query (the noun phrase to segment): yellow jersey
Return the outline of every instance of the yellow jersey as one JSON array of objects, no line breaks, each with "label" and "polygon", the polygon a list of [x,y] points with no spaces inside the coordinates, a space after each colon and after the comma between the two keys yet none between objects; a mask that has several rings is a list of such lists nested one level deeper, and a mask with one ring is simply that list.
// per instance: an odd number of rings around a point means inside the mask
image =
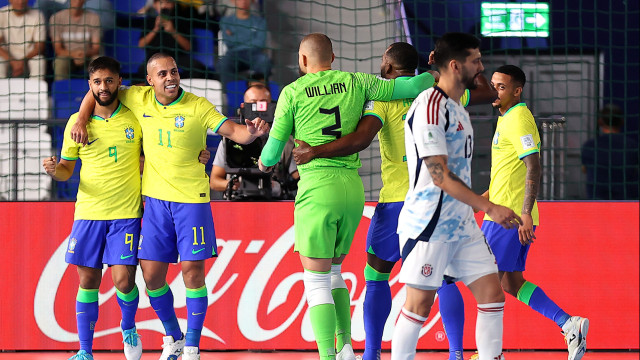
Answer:
[{"label": "yellow jersey", "polygon": [[216,131],[228,119],[218,112],[215,107],[206,99],[181,90],[178,98],[168,105],[164,105],[157,101],[154,89],[149,86],[134,86],[119,91],[119,98],[136,116],[141,126],[145,138],[143,145],[145,160],[142,182],[142,194],[160,200],[184,203],[205,203],[210,201],[209,179],[205,171],[205,165],[199,162],[198,157],[201,150],[206,149],[207,128]]},{"label": "yellow jersey", "polygon": [[[521,216],[525,192],[526,166],[522,159],[529,155],[540,152],[541,144],[539,133],[533,116],[525,103],[519,103],[511,108],[502,116],[498,117],[497,127],[492,141],[491,160],[491,179],[489,187],[489,199],[494,203],[508,207]],[[539,218],[537,202],[535,202],[531,213],[534,225],[539,225]],[[489,216],[485,214],[485,220],[492,220]]]},{"label": "yellow jersey", "polygon": [[74,161],[78,159],[82,161],[80,172],[80,179],[74,216],[74,220],[109,220],[133,218],[140,218],[142,214],[140,171],[140,156],[142,133],[141,128],[134,114],[121,103],[111,116],[105,119],[94,115],[87,125],[88,139],[88,144],[84,146],[71,140],[70,132],[77,119],[77,113],[72,115],[66,125],[61,155],[62,159]]}]

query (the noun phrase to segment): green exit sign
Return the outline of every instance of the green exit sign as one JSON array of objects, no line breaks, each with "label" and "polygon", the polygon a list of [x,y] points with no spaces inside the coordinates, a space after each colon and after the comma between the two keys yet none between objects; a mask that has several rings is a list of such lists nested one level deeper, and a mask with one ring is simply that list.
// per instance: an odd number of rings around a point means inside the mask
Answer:
[{"label": "green exit sign", "polygon": [[481,5],[481,32],[483,36],[502,37],[549,37],[549,3],[503,3],[483,2]]}]

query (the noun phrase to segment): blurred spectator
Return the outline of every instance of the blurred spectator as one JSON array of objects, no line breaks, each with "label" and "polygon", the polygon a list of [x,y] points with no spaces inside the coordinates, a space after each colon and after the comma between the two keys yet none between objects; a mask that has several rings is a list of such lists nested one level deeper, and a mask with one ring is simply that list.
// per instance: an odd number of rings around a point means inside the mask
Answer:
[{"label": "blurred spectator", "polygon": [[638,143],[637,136],[631,136],[622,132],[624,121],[624,117],[620,108],[613,104],[607,104],[600,111],[598,115],[598,124],[600,135],[585,142],[582,148],[582,170],[587,176],[587,198],[598,200],[633,200],[638,199],[638,189],[639,185],[638,176]]},{"label": "blurred spectator", "polygon": [[43,55],[45,50],[46,30],[44,18],[39,11],[28,7],[27,0],[9,0],[9,5],[0,8],[0,78],[13,77],[22,77],[27,75],[32,78],[44,78],[46,63]]},{"label": "blurred spectator", "polygon": [[78,70],[84,70],[87,64],[100,55],[101,41],[101,36],[100,17],[95,13],[84,9],[85,0],[70,0],[70,8],[62,10],[51,16],[49,23],[51,40],[52,39],[55,53],[55,57],[53,66],[54,70],[54,80],[68,79],[71,72]]},{"label": "blurred spectator", "polygon": [[[276,198],[281,197],[292,198],[294,187],[291,183],[297,181],[299,177],[296,165],[292,157],[292,151],[295,144],[290,140],[285,146],[281,160],[275,167],[272,182],[272,196]],[[210,179],[210,189],[217,191],[226,191],[232,178],[227,173],[228,166],[226,158],[227,158],[226,143],[223,138],[219,145],[213,163]],[[263,85],[259,84],[251,86],[245,91],[243,107],[252,104],[264,101],[270,103],[272,100],[269,89]],[[238,179],[231,185],[233,190],[237,191],[242,189],[242,181]],[[263,143],[267,141],[265,137]],[[256,143],[260,140],[259,138]]]},{"label": "blurred spectator", "polygon": [[[154,54],[160,52],[170,55],[176,60],[182,78],[203,78],[205,74],[205,66],[197,60],[192,58],[190,52],[192,48],[191,37],[191,20],[188,12],[184,13],[179,11],[174,0],[153,0],[153,6],[154,10],[151,16],[146,17],[145,28],[139,40],[139,47],[144,48],[147,60]],[[146,62],[140,66],[140,75],[146,74]]]},{"label": "blurred spectator", "polygon": [[222,82],[225,84],[230,81],[236,80],[238,73],[246,70],[262,73],[266,77],[270,76],[271,64],[270,59],[265,53],[267,31],[265,18],[252,14],[251,9],[252,0],[234,0],[235,8],[235,12],[233,15],[225,16],[220,20],[220,29],[222,33],[222,38],[227,48],[226,53],[219,59],[218,68]]},{"label": "blurred spectator", "polygon": [[[108,0],[85,0],[84,9],[92,11],[100,17],[101,30],[104,31],[112,29],[115,27],[115,22],[112,1]],[[70,0],[36,0],[34,7],[42,13],[46,21],[49,21],[52,15],[60,11],[71,7]]]}]

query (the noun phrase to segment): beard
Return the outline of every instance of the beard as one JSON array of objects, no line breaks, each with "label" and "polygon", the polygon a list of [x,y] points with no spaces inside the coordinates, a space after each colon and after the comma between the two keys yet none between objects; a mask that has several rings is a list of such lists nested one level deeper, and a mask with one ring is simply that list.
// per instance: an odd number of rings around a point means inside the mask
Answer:
[{"label": "beard", "polygon": [[480,73],[476,73],[474,76],[470,77],[471,76],[466,76],[463,78],[463,82],[465,86],[466,89],[473,90],[477,88],[478,87],[475,80]]},{"label": "beard", "polygon": [[93,93],[94,98],[99,105],[102,106],[108,106],[112,104],[117,98],[118,93],[118,89],[115,89],[117,90],[113,93],[110,93],[111,96],[105,101],[101,100],[99,96],[99,95],[94,92]]}]

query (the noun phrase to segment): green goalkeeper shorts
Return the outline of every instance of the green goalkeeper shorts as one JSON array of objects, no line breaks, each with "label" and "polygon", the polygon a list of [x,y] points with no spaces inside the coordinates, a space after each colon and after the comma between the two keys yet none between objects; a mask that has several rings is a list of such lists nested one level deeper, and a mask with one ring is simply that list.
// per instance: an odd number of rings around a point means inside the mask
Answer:
[{"label": "green goalkeeper shorts", "polygon": [[363,213],[364,201],[364,190],[362,181],[355,169],[323,167],[305,171],[299,182],[294,211],[295,239],[295,251],[306,257],[317,258],[334,258],[348,253],[355,233]]}]

